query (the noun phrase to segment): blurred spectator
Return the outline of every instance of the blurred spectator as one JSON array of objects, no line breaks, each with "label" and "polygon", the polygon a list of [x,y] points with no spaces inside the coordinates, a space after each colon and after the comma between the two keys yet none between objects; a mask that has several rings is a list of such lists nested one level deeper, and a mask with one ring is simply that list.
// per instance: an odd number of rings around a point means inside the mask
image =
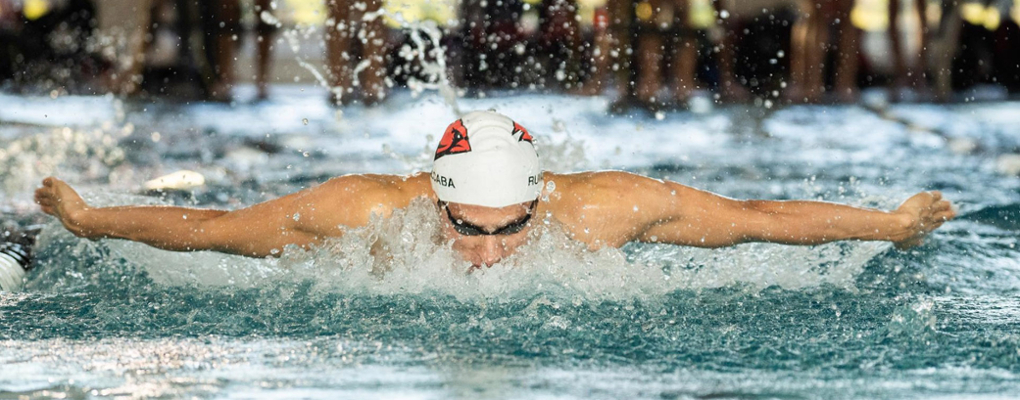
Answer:
[{"label": "blurred spectator", "polygon": [[460,85],[472,88],[517,87],[529,81],[523,78],[534,71],[523,71],[528,54],[525,33],[521,24],[521,19],[524,13],[525,3],[521,0],[462,0],[459,15],[460,23],[458,36],[462,39],[460,56],[462,69],[459,75]]},{"label": "blurred spectator", "polygon": [[[857,95],[856,81],[859,58],[858,31],[851,23],[850,12],[854,4],[853,0],[720,0],[715,3],[724,29],[722,44],[718,62],[720,67],[720,95],[722,99],[741,100],[748,98],[750,93],[736,78],[735,64],[737,44],[741,41],[742,34],[751,33],[741,25],[752,19],[775,19],[777,14],[784,9],[792,10],[796,16],[790,34],[788,76],[785,82],[784,98],[793,102],[819,103],[826,90],[826,84],[831,78],[837,98],[842,101],[852,101]],[[769,59],[779,56],[768,54]],[[827,68],[831,61],[833,68]]]},{"label": "blurred spectator", "polygon": [[[202,97],[216,101],[229,101],[233,99],[233,88],[236,83],[240,44],[248,31],[254,30],[256,43],[255,78],[258,99],[264,99],[268,94],[267,80],[271,61],[270,53],[276,25],[261,19],[261,12],[270,10],[270,0],[254,0],[247,11],[253,14],[254,27],[248,28],[242,25],[242,3],[238,0],[154,0],[151,29],[146,53],[144,89],[152,93],[156,92],[192,98],[193,89],[199,89]],[[189,39],[197,32],[202,39],[196,50]],[[266,19],[273,22],[274,17],[270,14]]]},{"label": "blurred spectator", "polygon": [[96,3],[97,9],[97,24],[101,55],[113,65],[101,78],[108,91],[118,94],[133,94],[138,90],[141,79],[141,71],[144,61],[145,39],[149,32],[152,0],[101,0]]},{"label": "blurred spectator", "polygon": [[[817,103],[823,100],[823,95],[826,91],[826,82],[831,78],[833,85],[834,101],[845,102],[855,102],[859,92],[856,82],[859,64],[859,29],[853,25],[850,16],[854,4],[854,0],[814,0],[815,11],[808,14],[806,39],[803,43],[805,51],[803,55],[804,64],[799,65],[806,70],[803,74],[803,83],[791,82],[794,88],[802,88],[803,97],[797,96],[796,90],[786,98],[798,102],[802,100],[811,103]],[[827,61],[832,59],[832,65]]]},{"label": "blurred spectator", "polygon": [[612,111],[617,112],[625,111],[634,100],[634,85],[635,79],[632,60],[634,49],[635,37],[633,28],[636,24],[634,12],[634,3],[628,0],[608,0],[606,5],[608,17],[608,25],[606,41],[609,45],[608,58],[608,63],[612,66],[604,71],[602,76],[606,76],[611,70],[614,77],[615,88],[617,93],[617,98],[611,106]]},{"label": "blurred spectator", "polygon": [[[803,23],[802,9],[806,7],[807,2],[800,0],[714,0],[713,3],[721,30],[719,51],[716,55],[716,60],[719,70],[718,94],[722,101],[745,101],[751,98],[752,94],[737,77],[738,72],[736,68],[739,45],[744,42],[744,35],[753,32],[745,27],[749,22],[757,17],[764,16],[766,9],[771,16],[785,9],[792,9],[798,16],[795,21]],[[794,44],[790,47],[803,46],[800,44]],[[750,78],[743,81],[749,82]]]},{"label": "blurred spectator", "polygon": [[230,101],[232,97],[232,89],[235,82],[235,64],[239,43],[239,38],[244,33],[240,23],[241,11],[239,0],[203,0],[198,2],[199,6],[203,35],[205,39],[205,56],[212,71],[204,71],[204,75],[208,82],[208,98],[217,101]]},{"label": "blurred spectator", "polygon": [[[540,60],[542,67],[542,77],[545,82],[553,82],[553,85],[572,90],[580,80],[581,66],[580,61],[582,52],[577,0],[542,0],[538,7],[539,26],[537,54],[541,55]],[[545,84],[544,87],[549,88],[549,84]]]},{"label": "blurred spectator", "polygon": [[635,91],[638,102],[647,108],[656,109],[667,103],[658,96],[664,83],[670,83],[671,101],[674,106],[685,107],[688,98],[694,90],[694,71],[697,61],[697,42],[694,30],[690,29],[688,16],[689,8],[689,0],[654,0],[638,3],[635,11],[638,22],[638,36],[635,51],[639,63],[638,78]]},{"label": "blurred spectator", "polygon": [[926,70],[928,58],[928,33],[926,13],[927,0],[905,0],[908,4],[908,10],[916,13],[917,28],[912,33],[916,34],[919,44],[915,53],[908,55],[906,45],[902,40],[903,34],[901,27],[902,18],[900,16],[903,1],[897,0],[888,0],[888,6],[889,24],[887,33],[889,38],[894,67],[894,78],[891,90],[893,100],[898,100],[901,96],[901,92],[908,88],[912,88],[923,95],[927,93]]},{"label": "blurred spectator", "polygon": [[[456,5],[449,0],[425,2],[418,0],[351,2],[338,0],[290,2],[279,0],[286,10],[299,3],[306,9],[301,24],[319,23],[310,16],[316,6],[328,6],[326,75],[335,90],[333,100],[343,104],[359,100],[372,105],[383,98],[387,87],[415,80],[434,88],[442,79],[441,48],[457,61],[449,63],[456,86],[470,90],[492,88],[565,89],[574,93],[596,94],[615,81],[615,110],[638,106],[654,110],[669,104],[683,105],[700,78],[707,85],[717,83],[719,99],[741,101],[754,93],[769,97],[784,84],[783,97],[795,102],[817,102],[829,95],[848,102],[856,97],[858,57],[865,61],[861,83],[890,81],[896,95],[904,86],[924,91],[927,68],[939,100],[948,98],[952,90],[987,82],[1019,87],[1016,0],[941,1],[943,8],[923,6],[936,0],[860,0],[868,9],[864,26],[852,0],[468,0],[459,2],[459,26],[443,32],[456,23]],[[111,92],[135,93],[144,71],[146,93],[188,96],[200,89],[209,98],[229,100],[235,83],[239,42],[250,29],[257,33],[254,79],[260,99],[267,96],[272,44],[278,25],[271,0],[244,0],[253,6],[243,10],[240,0],[0,0],[0,79],[43,82],[48,87],[91,82],[87,77],[99,75]],[[863,57],[859,54],[856,24],[871,31]],[[924,20],[929,35],[902,21]],[[168,90],[168,80],[184,84]],[[906,14],[896,5],[909,4]],[[930,61],[928,68],[913,59]],[[912,18],[924,10],[924,18]]]},{"label": "blurred spectator", "polygon": [[326,0],[330,16],[326,21],[325,31],[327,46],[327,59],[330,82],[333,89],[331,99],[335,104],[346,105],[351,104],[359,94],[364,105],[375,105],[385,97],[385,66],[386,40],[381,8],[382,0],[351,1],[347,0]]},{"label": "blurred spectator", "polygon": [[612,36],[609,34],[610,18],[608,7],[602,6],[594,10],[591,30],[590,43],[589,64],[587,69],[582,75],[583,79],[575,93],[583,95],[596,95],[603,92],[606,83],[610,78],[612,67],[610,54],[613,50]]},{"label": "blurred spectator", "polygon": [[203,56],[193,53],[192,41],[188,40],[197,22],[193,16],[198,14],[197,6],[193,1],[179,0],[154,0],[151,16],[151,26],[146,43],[144,59],[145,63],[141,72],[140,93],[152,95],[165,95],[188,98],[207,97],[208,89],[200,71],[206,70]]},{"label": "blurred spectator", "polygon": [[[636,3],[620,0],[612,0],[608,2],[610,57],[616,61],[611,68],[616,71],[618,98],[611,107],[617,113],[634,105],[649,110],[657,110],[666,105],[684,107],[694,88],[694,74],[697,62],[697,43],[695,30],[691,28],[689,15],[690,5],[687,0],[649,0]],[[667,82],[670,86],[668,93],[662,93]]]},{"label": "blurred spectator", "polygon": [[255,79],[257,90],[257,99],[266,99],[268,96],[268,79],[272,61],[272,45],[276,36],[277,26],[269,22],[270,18],[262,18],[262,12],[271,12],[271,4],[272,0],[255,0],[254,8],[256,23],[256,44],[257,48],[256,61],[256,72]]},{"label": "blurred spectator", "polygon": [[1020,90],[1020,50],[1018,26],[1020,22],[1020,1],[1008,0],[986,0],[942,4],[938,26],[931,38],[931,67],[935,80],[935,95],[937,100],[944,101],[949,100],[953,91],[965,88],[978,83],[988,83],[1001,84],[1014,91]]}]

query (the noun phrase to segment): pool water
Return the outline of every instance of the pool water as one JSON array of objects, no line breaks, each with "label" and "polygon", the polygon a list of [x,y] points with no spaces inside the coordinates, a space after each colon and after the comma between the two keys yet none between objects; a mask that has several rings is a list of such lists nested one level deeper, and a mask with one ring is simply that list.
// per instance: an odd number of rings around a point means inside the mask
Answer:
[{"label": "pool water", "polygon": [[[0,294],[0,397],[87,397],[516,398],[1011,398],[1020,393],[1020,181],[1008,171],[1010,154],[1020,149],[1020,102],[895,106],[875,110],[859,106],[733,107],[694,112],[606,116],[607,99],[520,95],[458,100],[462,110],[496,108],[530,129],[549,170],[560,172],[599,168],[625,169],[739,198],[817,199],[890,209],[917,191],[939,189],[959,206],[959,218],[938,230],[918,249],[900,253],[884,243],[845,242],[809,247],[751,244],[716,250],[637,244],[591,253],[563,237],[556,224],[544,220],[519,255],[472,275],[434,235],[439,217],[423,202],[315,250],[287,252],[281,259],[257,260],[206,253],[170,253],[119,240],[88,241],[75,238],[32,210],[31,192],[39,179],[51,174],[66,178],[96,204],[173,204],[236,208],[289,193],[341,174],[363,172],[403,173],[427,169],[438,135],[456,115],[438,96],[398,96],[382,108],[333,111],[313,87],[280,87],[270,102],[228,105],[208,104],[123,103],[110,97],[0,97],[0,203],[5,217],[23,224],[47,222],[36,247],[37,264],[20,292]],[[204,174],[207,185],[189,190],[146,195],[142,182],[183,168]],[[373,257],[369,247],[381,242],[390,257]]]}]

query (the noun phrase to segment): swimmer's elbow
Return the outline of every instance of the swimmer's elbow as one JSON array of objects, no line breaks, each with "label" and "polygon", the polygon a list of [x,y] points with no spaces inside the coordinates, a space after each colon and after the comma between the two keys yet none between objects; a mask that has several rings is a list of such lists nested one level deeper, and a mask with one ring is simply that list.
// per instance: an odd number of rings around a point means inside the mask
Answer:
[{"label": "swimmer's elbow", "polygon": [[770,216],[782,214],[785,214],[784,202],[780,201],[762,200],[741,200],[736,203],[744,212],[756,214],[762,216]]},{"label": "swimmer's elbow", "polygon": [[784,230],[784,226],[788,221],[784,217],[788,215],[781,202],[761,200],[740,200],[734,202],[730,208],[734,210],[728,219],[727,246],[747,243],[762,242],[777,242],[776,232]]}]

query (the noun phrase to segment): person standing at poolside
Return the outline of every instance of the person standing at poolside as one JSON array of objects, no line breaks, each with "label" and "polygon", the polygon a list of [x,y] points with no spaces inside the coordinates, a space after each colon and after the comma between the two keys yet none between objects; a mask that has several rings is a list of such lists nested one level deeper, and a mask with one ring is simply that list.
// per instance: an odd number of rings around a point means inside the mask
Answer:
[{"label": "person standing at poolside", "polygon": [[288,244],[306,248],[343,235],[349,229],[367,225],[372,214],[384,217],[422,197],[434,203],[442,221],[441,235],[461,257],[475,267],[492,266],[526,243],[538,217],[558,223],[572,239],[585,243],[590,250],[618,246],[634,241],[705,247],[723,247],[749,242],[767,242],[797,245],[813,245],[842,240],[890,241],[902,250],[921,244],[929,233],[956,216],[950,204],[939,192],[922,192],[911,197],[891,212],[816,201],[735,200],[676,183],[619,171],[603,171],[561,174],[542,171],[530,132],[509,118],[491,111],[471,112],[448,126],[436,150],[432,172],[407,175],[354,174],[334,178],[318,186],[235,211],[156,206],[90,207],[70,186],[56,178],[46,178],[34,196],[42,211],[55,217],[73,234],[88,239],[117,238],[141,242],[158,248],[176,251],[208,250],[257,257],[279,255]]},{"label": "person standing at poolside", "polygon": [[326,4],[328,11],[328,18],[325,24],[325,34],[328,76],[331,87],[330,101],[337,105],[349,105],[360,97],[360,102],[371,107],[381,102],[385,96],[385,87],[384,80],[386,72],[385,56],[386,50],[385,36],[386,30],[380,11],[383,3],[381,0],[368,0],[361,2],[338,0],[328,0]]}]

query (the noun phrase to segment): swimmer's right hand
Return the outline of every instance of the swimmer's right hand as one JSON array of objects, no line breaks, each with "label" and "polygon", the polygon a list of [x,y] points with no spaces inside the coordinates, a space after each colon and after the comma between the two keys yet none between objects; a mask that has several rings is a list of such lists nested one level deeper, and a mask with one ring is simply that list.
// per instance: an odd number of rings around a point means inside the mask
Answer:
[{"label": "swimmer's right hand", "polygon": [[74,189],[64,182],[54,177],[47,177],[42,182],[42,186],[35,191],[35,202],[40,205],[42,211],[57,218],[70,232],[80,237],[89,237],[89,232],[83,224],[83,214],[90,209],[88,205]]}]

